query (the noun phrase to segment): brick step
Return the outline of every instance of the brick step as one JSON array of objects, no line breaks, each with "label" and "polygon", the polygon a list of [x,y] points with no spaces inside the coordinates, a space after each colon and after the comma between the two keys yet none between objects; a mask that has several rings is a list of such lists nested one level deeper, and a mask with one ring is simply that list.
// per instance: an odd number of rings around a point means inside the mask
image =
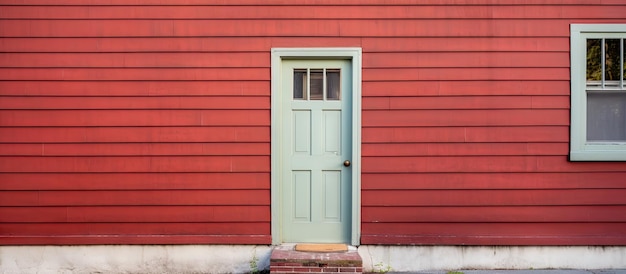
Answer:
[{"label": "brick step", "polygon": [[[271,255],[270,262],[270,273],[341,273],[345,274],[352,273],[362,273],[362,260],[356,249],[338,252],[325,252],[297,251],[293,245],[282,245],[274,248]],[[323,246],[320,250],[324,250]]]}]

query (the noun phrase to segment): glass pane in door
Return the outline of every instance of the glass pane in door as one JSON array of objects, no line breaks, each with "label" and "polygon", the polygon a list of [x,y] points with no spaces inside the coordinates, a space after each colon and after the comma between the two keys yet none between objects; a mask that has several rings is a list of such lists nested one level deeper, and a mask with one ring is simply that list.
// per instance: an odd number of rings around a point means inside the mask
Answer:
[{"label": "glass pane in door", "polygon": [[293,88],[293,98],[296,99],[302,99],[306,100],[307,98],[307,70],[305,69],[294,69]]},{"label": "glass pane in door", "polygon": [[327,100],[339,100],[340,98],[341,93],[340,88],[340,70],[336,69],[328,69],[327,72]]},{"label": "glass pane in door", "polygon": [[323,100],[324,81],[323,76],[323,70],[321,69],[311,69],[310,72],[310,99],[313,100]]}]

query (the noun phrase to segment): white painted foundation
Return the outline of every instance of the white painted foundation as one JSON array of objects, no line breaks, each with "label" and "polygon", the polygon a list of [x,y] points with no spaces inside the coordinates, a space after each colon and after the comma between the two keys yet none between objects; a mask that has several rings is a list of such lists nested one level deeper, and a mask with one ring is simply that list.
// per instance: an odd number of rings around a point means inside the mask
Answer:
[{"label": "white painted foundation", "polygon": [[269,257],[271,253],[271,246],[240,245],[170,245],[166,246],[152,245],[139,246],[131,245],[119,246],[0,246],[0,274],[29,273],[45,274],[50,273],[174,273],[243,273],[251,271],[251,264],[256,256],[258,269],[269,268]]},{"label": "white painted foundation", "polygon": [[[251,271],[251,263],[256,262],[258,271],[268,268],[272,246],[240,245],[147,245],[143,246],[129,245],[113,246],[0,246],[0,273],[37,273],[41,274],[52,273],[245,273]],[[480,246],[359,246],[358,251],[363,259],[364,270],[370,272],[390,269],[397,272],[433,270],[480,269],[626,269],[626,246],[616,247],[514,247]]]},{"label": "white painted foundation", "polygon": [[360,246],[358,250],[363,260],[364,270],[369,271],[385,270],[388,266],[394,271],[448,270],[467,269],[622,269],[626,268],[626,246],[613,247],[565,246],[547,247],[525,246]]}]

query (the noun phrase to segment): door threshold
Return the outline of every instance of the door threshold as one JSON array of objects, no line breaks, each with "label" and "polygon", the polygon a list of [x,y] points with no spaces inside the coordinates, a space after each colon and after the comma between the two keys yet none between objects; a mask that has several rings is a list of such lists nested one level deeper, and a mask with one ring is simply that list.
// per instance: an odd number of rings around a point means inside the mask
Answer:
[{"label": "door threshold", "polygon": [[305,252],[347,252],[349,247],[345,244],[338,244],[318,243],[320,244],[314,243],[302,243],[300,244],[296,244],[295,249],[296,251]]},{"label": "door threshold", "polygon": [[342,243],[283,243],[274,247],[276,249],[286,251],[312,252],[324,253],[327,252],[355,252],[358,250],[356,246],[351,245]]}]

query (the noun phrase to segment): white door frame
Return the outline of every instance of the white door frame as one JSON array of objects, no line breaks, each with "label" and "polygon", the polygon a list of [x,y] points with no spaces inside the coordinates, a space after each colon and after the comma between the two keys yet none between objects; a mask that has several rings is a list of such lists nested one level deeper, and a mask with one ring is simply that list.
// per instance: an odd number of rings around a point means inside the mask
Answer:
[{"label": "white door frame", "polygon": [[282,116],[281,109],[282,103],[279,94],[282,90],[281,72],[282,60],[289,59],[305,60],[310,59],[321,59],[326,60],[339,59],[350,60],[352,68],[352,138],[352,157],[351,161],[352,183],[352,196],[351,245],[360,245],[361,202],[360,201],[361,179],[361,70],[362,48],[350,47],[348,48],[272,48],[271,53],[271,231],[273,244],[281,244],[282,211],[280,187],[280,170],[282,161],[280,152],[281,146]]}]

